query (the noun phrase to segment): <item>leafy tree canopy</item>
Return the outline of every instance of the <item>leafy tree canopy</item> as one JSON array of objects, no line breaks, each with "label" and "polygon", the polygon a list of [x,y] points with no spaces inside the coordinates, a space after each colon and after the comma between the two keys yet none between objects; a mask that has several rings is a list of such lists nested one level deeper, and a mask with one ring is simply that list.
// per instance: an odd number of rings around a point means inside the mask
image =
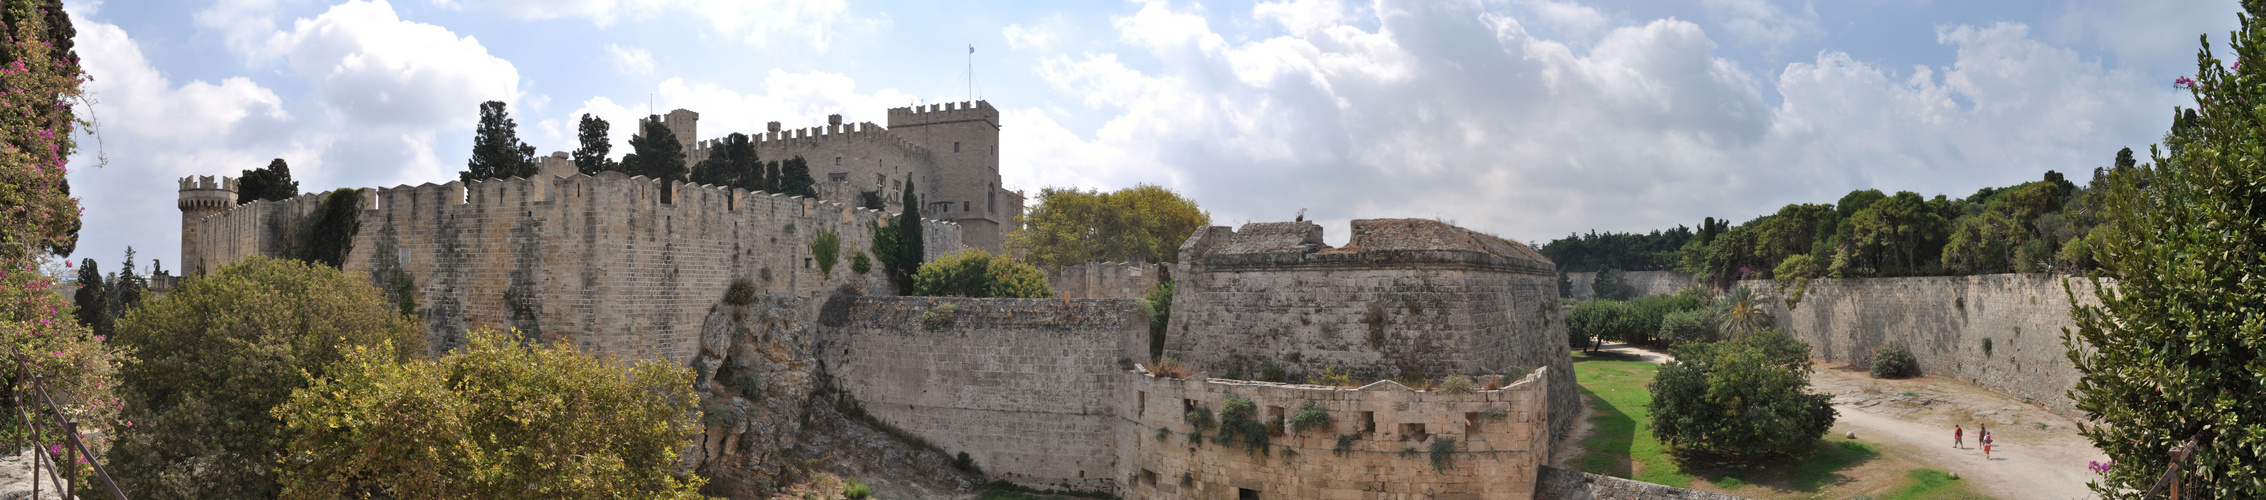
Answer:
[{"label": "leafy tree canopy", "polygon": [[2097,423],[2081,430],[2115,464],[2091,485],[2103,498],[2137,498],[2168,468],[2173,449],[2192,440],[2196,449],[2185,465],[2183,494],[2198,498],[2266,498],[2266,454],[2259,450],[2266,432],[2266,324],[2259,321],[2266,294],[2257,284],[2266,263],[2266,201],[2266,116],[2257,112],[2257,103],[2266,102],[2266,82],[2256,73],[2266,65],[2266,2],[2247,1],[2231,44],[2234,61],[2222,60],[2207,42],[2197,54],[2197,75],[2181,81],[2199,106],[2177,111],[2161,148],[2150,148],[2153,164],[2119,165],[2106,181],[2103,224],[2091,231],[2102,272],[2094,276],[2098,307],[2072,299],[2077,327],[2063,332],[2068,356],[2081,376],[2072,395],[2078,407]]},{"label": "leafy tree canopy", "polygon": [[1143,260],[1153,262],[1177,262],[1177,249],[1199,228],[1210,224],[1212,218],[1194,202],[1160,186],[1143,184],[1113,192],[1054,188],[1041,189],[1036,205],[1024,215],[1022,228],[1008,235],[1008,248],[1030,263],[1043,266],[1074,265],[1091,262]]},{"label": "leafy tree canopy", "polygon": [[640,133],[629,141],[633,151],[625,156],[621,163],[623,170],[630,175],[662,180],[687,180],[688,170],[686,163],[686,153],[678,138],[663,122],[660,116],[654,115],[640,121]]},{"label": "leafy tree canopy", "polygon": [[1001,256],[994,256],[980,249],[971,248],[950,254],[922,265],[914,278],[913,295],[928,296],[941,296],[1017,298],[1046,298],[1054,295],[1043,273],[1030,265]]},{"label": "leafy tree canopy", "polygon": [[1648,234],[1626,233],[1598,233],[1593,231],[1586,235],[1574,234],[1549,242],[1537,250],[1556,263],[1561,272],[1592,272],[1607,268],[1640,271],[1669,270],[1676,262],[1677,251],[1696,235],[1690,228],[1679,226],[1666,231],[1654,231]]},{"label": "leafy tree canopy", "polygon": [[237,200],[241,203],[257,200],[279,201],[299,195],[299,184],[291,176],[288,165],[282,158],[275,158],[266,167],[242,171],[238,183]]},{"label": "leafy tree canopy", "polygon": [[679,453],[700,431],[691,370],[662,360],[621,363],[579,352],[568,343],[529,346],[510,333],[481,329],[468,333],[469,345],[436,359],[400,360],[389,346],[357,347],[329,372],[330,377],[291,392],[289,400],[274,409],[290,439],[282,466],[282,496],[292,498],[380,497],[401,499],[702,498],[697,492],[704,480],[688,471],[678,471]]},{"label": "leafy tree canopy", "polygon": [[764,191],[763,165],[758,160],[752,138],[742,133],[733,133],[726,136],[708,157],[693,168],[690,178],[692,183],[758,191]]},{"label": "leafy tree canopy", "polygon": [[132,356],[118,371],[127,422],[109,456],[113,471],[135,498],[240,498],[273,496],[280,485],[276,470],[290,436],[272,410],[294,391],[328,375],[332,366],[360,346],[399,361],[424,350],[424,337],[365,277],[314,264],[256,256],[197,279],[187,280],[165,297],[145,304],[120,320],[114,341]]},{"label": "leafy tree canopy", "polygon": [[608,136],[610,124],[604,119],[586,113],[581,116],[578,127],[578,139],[579,147],[571,153],[579,174],[594,175],[608,171],[622,171],[623,167],[620,162],[610,159],[611,144]]},{"label": "leafy tree canopy", "polygon": [[1653,434],[1658,440],[1676,447],[1680,455],[1738,459],[1758,457],[1795,455],[1808,451],[1829,428],[1839,413],[1831,406],[1831,394],[1811,394],[1806,373],[1810,370],[1809,347],[1789,334],[1775,329],[1728,341],[1682,345],[1673,350],[1676,359],[1664,364],[1649,387],[1653,399],[1647,406],[1653,416]]}]

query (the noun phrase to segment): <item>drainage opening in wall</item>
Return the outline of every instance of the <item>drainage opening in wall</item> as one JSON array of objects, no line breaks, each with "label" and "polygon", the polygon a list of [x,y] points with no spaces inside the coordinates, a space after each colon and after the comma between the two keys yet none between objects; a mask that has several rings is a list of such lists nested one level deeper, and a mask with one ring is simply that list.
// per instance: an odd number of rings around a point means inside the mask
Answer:
[{"label": "drainage opening in wall", "polygon": [[1259,491],[1245,488],[1238,488],[1238,500],[1260,500],[1261,496]]}]

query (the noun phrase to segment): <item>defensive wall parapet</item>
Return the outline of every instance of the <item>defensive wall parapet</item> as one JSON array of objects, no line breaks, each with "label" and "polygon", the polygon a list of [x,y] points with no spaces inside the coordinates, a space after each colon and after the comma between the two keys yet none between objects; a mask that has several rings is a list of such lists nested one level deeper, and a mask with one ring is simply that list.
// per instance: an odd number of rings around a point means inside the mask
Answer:
[{"label": "defensive wall parapet", "polygon": [[887,121],[890,127],[925,125],[966,121],[984,121],[996,125],[999,121],[999,111],[986,101],[960,101],[908,107],[891,108],[887,110]]},{"label": "defensive wall parapet", "polygon": [[[437,349],[454,346],[469,327],[514,327],[548,340],[568,341],[594,353],[682,360],[695,353],[695,331],[707,309],[734,280],[745,279],[765,293],[804,294],[846,286],[885,291],[891,286],[879,271],[860,275],[849,269],[853,255],[871,248],[870,224],[894,222],[888,214],[831,202],[759,192],[660,181],[610,172],[594,176],[496,179],[363,190],[361,226],[342,269],[366,275],[388,293],[409,295]],[[251,202],[190,223],[200,241],[194,249],[211,269],[253,255],[279,255],[283,242],[282,221],[312,213],[324,197],[311,195],[278,202]],[[923,221],[930,258],[960,248],[956,223]],[[839,236],[838,259],[830,273],[818,266],[811,245],[823,230]]]},{"label": "defensive wall parapet", "polygon": [[[1552,262],[1519,244],[1428,219],[1354,220],[1352,236],[1344,249],[1323,246],[1320,227],[1308,222],[1248,224],[1238,231],[1220,227],[1199,229],[1181,248],[1182,263],[1175,270],[1174,308],[1164,345],[1165,355],[1228,378],[1253,379],[1276,367],[1294,382],[1335,370],[1366,380],[1514,373],[1546,366],[1559,373],[1571,373],[1570,354],[1558,301]],[[1553,430],[1570,431],[1579,408],[1578,389],[1570,376],[1550,380]]]},{"label": "defensive wall parapet", "polygon": [[2067,358],[2060,332],[2072,328],[2070,292],[2083,304],[2098,304],[2093,284],[2088,279],[2038,274],[1999,274],[1966,276],[1836,279],[1814,280],[1792,308],[1785,302],[1786,292],[1769,280],[1752,280],[1739,283],[1762,293],[1775,324],[1811,345],[1814,358],[1868,367],[1877,348],[1892,341],[1902,342],[1916,358],[1922,375],[1957,379],[2032,402],[2058,414],[2077,419],[2085,418],[2068,395],[2081,376]]},{"label": "defensive wall parapet", "polygon": [[1076,265],[1048,267],[1045,271],[1051,288],[1062,298],[1143,298],[1168,272],[1165,265],[1136,261],[1126,262],[1093,262]]},{"label": "defensive wall parapet", "polygon": [[[1246,491],[1260,498],[1376,498],[1533,499],[1537,467],[1549,462],[1549,379],[1562,372],[1540,367],[1497,388],[1498,378],[1482,380],[1488,387],[1466,393],[1412,390],[1395,382],[1383,381],[1356,388],[1209,379],[1201,374],[1184,379],[1151,375],[1143,366],[1119,376],[1127,380],[1118,412],[1126,423],[1118,428],[1119,477],[1128,484],[1120,494],[1127,499],[1180,498],[1246,498]],[[1250,400],[1269,437],[1262,451],[1240,441],[1221,442],[1211,433],[1199,433],[1185,416],[1198,407],[1218,413],[1230,395]],[[1321,428],[1296,433],[1287,420],[1309,401],[1319,404],[1330,418]]]},{"label": "defensive wall parapet", "polygon": [[835,387],[879,422],[919,437],[949,453],[966,452],[987,474],[1029,486],[1107,492],[1116,489],[1115,437],[1121,364],[1136,338],[1145,342],[1146,318],[1134,300],[995,299],[836,296],[828,299],[819,315],[820,359]]}]

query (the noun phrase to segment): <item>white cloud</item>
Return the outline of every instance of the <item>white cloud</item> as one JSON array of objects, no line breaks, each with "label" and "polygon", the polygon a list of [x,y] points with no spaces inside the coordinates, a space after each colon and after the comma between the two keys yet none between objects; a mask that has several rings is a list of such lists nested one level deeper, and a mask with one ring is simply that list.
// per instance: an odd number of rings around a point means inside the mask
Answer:
[{"label": "white cloud", "polygon": [[459,167],[440,164],[431,148],[439,131],[470,130],[478,103],[494,99],[514,103],[522,97],[518,71],[512,63],[492,55],[473,37],[459,37],[444,27],[402,20],[386,1],[352,1],[336,5],[312,19],[296,19],[291,30],[271,34],[256,55],[260,62],[283,60],[295,76],[305,78],[316,92],[330,127],[332,144],[322,152],[324,163],[333,166],[334,181],[347,185],[373,185],[424,182],[450,178]]},{"label": "white cloud", "polygon": [[889,22],[886,13],[868,17],[851,13],[846,0],[488,0],[485,4],[516,18],[531,20],[586,18],[598,27],[608,27],[626,17],[647,17],[666,12],[679,12],[704,21],[722,37],[737,39],[755,48],[771,48],[783,45],[826,50],[840,35],[869,33]]},{"label": "white cloud", "polygon": [[1115,115],[1091,132],[1066,128],[1041,109],[1010,110],[1003,119],[1003,173],[1019,184],[1110,188],[1142,182],[1165,184],[1197,198],[1223,222],[1286,219],[1302,207],[1324,222],[1361,217],[1444,217],[1526,242],[1590,228],[1636,230],[1692,223],[1703,215],[1739,218],[1766,212],[1783,203],[1829,200],[1858,187],[1945,193],[2035,179],[2048,167],[2073,172],[2106,162],[2109,152],[2153,139],[2149,117],[2176,103],[2176,95],[2030,37],[2022,25],[1945,28],[1936,40],[1957,52],[1951,65],[1913,68],[1908,78],[1831,51],[1763,77],[1719,54],[1718,43],[1696,23],[1665,19],[1607,30],[1587,49],[1530,34],[1522,20],[1472,4],[1388,1],[1377,2],[1373,16],[1295,30],[1302,34],[1230,42],[1196,13],[1153,2],[1114,22],[1120,36],[1158,66],[1135,68],[1109,52],[1042,58],[1032,70],[1049,86]]},{"label": "white cloud", "polygon": [[256,56],[266,38],[276,31],[274,20],[275,0],[218,0],[211,6],[192,15],[192,23],[199,28],[218,33],[227,47],[247,59]]},{"label": "white cloud", "polygon": [[616,44],[607,44],[606,49],[612,60],[615,69],[622,74],[637,76],[650,75],[654,69],[655,63],[650,53],[642,48],[621,46]]},{"label": "white cloud", "polygon": [[[136,245],[141,257],[165,260],[169,269],[178,270],[179,220],[173,202],[174,179],[192,175],[233,175],[240,170],[265,166],[272,157],[287,157],[302,170],[320,163],[300,160],[311,157],[307,134],[300,133],[301,121],[287,113],[277,93],[241,76],[216,82],[197,81],[175,84],[155,68],[125,31],[114,25],[81,19],[76,20],[76,49],[91,80],[85,87],[90,101],[77,106],[78,117],[95,120],[97,126],[79,138],[80,150],[72,159],[71,181],[87,212],[76,257],[94,257],[113,266],[126,245]],[[108,166],[94,167],[105,158]],[[146,269],[148,261],[135,266]]]},{"label": "white cloud", "polygon": [[1051,51],[1058,40],[1058,36],[1053,30],[1043,26],[1027,28],[1019,24],[1011,24],[1002,30],[1002,36],[1013,50],[1031,49],[1045,51]]},{"label": "white cloud", "polygon": [[1790,12],[1771,0],[1702,0],[1702,5],[1724,30],[1742,42],[1765,47],[1774,46],[1804,38],[1823,35],[1815,9],[1806,1],[1801,2],[1798,12]]},{"label": "white cloud", "polygon": [[869,93],[859,93],[854,80],[844,74],[820,72],[794,73],[773,69],[765,77],[761,94],[744,93],[724,86],[672,77],[659,83],[650,111],[642,95],[627,106],[605,97],[590,98],[579,107],[557,118],[556,132],[540,126],[527,136],[540,143],[565,145],[558,150],[573,149],[581,115],[587,113],[609,122],[609,139],[613,146],[611,156],[618,157],[629,152],[628,140],[635,131],[637,120],[652,114],[664,114],[673,109],[687,109],[700,113],[697,136],[702,140],[718,138],[734,132],[752,134],[764,132],[768,121],[780,121],[785,128],[825,126],[827,114],[842,114],[846,124],[867,121],[886,125],[886,108],[914,105],[916,97],[893,89],[882,89]]},{"label": "white cloud", "polygon": [[1592,7],[1571,2],[1562,2],[1547,0],[1532,0],[1519,2],[1533,12],[1543,23],[1557,32],[1574,40],[1586,42],[1592,40],[1610,26],[1611,21],[1609,17]]},{"label": "white cloud", "polygon": [[2121,66],[2157,76],[2154,82],[2165,86],[2175,76],[2193,74],[2195,67],[2194,55],[2199,48],[2199,36],[2207,35],[2223,54],[2231,31],[2237,29],[2236,16],[2241,10],[2239,3],[2213,0],[2173,0],[2142,2],[2106,0],[2084,0],[2065,3],[2062,12],[2041,26],[2051,40],[2067,43],[2087,43],[2109,52]]}]

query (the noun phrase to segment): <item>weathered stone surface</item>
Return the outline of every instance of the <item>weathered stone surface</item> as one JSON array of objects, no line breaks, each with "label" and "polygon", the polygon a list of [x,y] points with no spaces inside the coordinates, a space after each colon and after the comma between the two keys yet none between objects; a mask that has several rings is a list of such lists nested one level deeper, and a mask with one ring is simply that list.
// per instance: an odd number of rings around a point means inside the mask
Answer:
[{"label": "weathered stone surface", "polygon": [[1923,375],[1970,381],[1986,389],[2024,399],[2066,417],[2085,418],[2066,394],[2075,387],[2079,374],[2069,362],[2061,338],[2062,328],[2072,328],[2070,293],[2083,303],[2097,304],[2092,283],[2082,278],[2068,278],[2050,275],[2000,274],[1996,275],[1816,280],[1791,310],[1784,301],[1785,292],[1769,281],[1749,281],[1740,283],[1772,297],[1765,301],[1777,325],[1812,345],[1813,356],[1829,361],[1869,366],[1874,350],[1891,341],[1902,341],[1916,358]]},{"label": "weathered stone surface", "polygon": [[[1691,275],[1672,271],[1631,271],[1624,273],[1625,280],[1635,289],[1638,297],[1656,295],[1673,294],[1696,284]],[[1589,300],[1595,297],[1593,288],[1596,272],[1567,273],[1567,277],[1572,287],[1572,298],[1578,300]]]},{"label": "weathered stone surface", "polygon": [[[1129,499],[1168,498],[1237,498],[1241,490],[1250,490],[1265,498],[1397,498],[1534,499],[1536,467],[1549,460],[1548,437],[1543,425],[1549,414],[1548,379],[1557,375],[1543,367],[1499,389],[1466,393],[1418,392],[1388,381],[1357,389],[1324,386],[1156,376],[1139,369],[1119,375],[1127,381],[1118,412],[1127,423],[1116,428],[1119,476],[1129,484],[1119,493]],[[1260,420],[1275,428],[1264,453],[1239,443],[1218,443],[1209,432],[1197,443],[1188,438],[1194,429],[1184,418],[1189,408],[1204,407],[1217,413],[1228,394],[1252,400]],[[1283,420],[1307,401],[1320,402],[1332,419],[1323,429],[1292,434]],[[1433,464],[1430,445],[1438,439],[1454,445],[1442,468]],[[1349,436],[1346,449],[1339,449],[1340,436]]]},{"label": "weathered stone surface", "polygon": [[1539,470],[1534,499],[1543,500],[1745,500],[1740,497],[1678,488],[1583,472],[1544,465]]},{"label": "weathered stone surface", "polygon": [[[1397,378],[1420,371],[1427,376],[1520,373],[1545,365],[1558,373],[1572,373],[1563,318],[1559,310],[1553,266],[1545,257],[1517,243],[1424,219],[1355,220],[1349,244],[1340,250],[1319,246],[1319,227],[1305,222],[1252,224],[1237,232],[1215,227],[1200,230],[1183,246],[1164,354],[1214,375],[1238,379],[1258,378],[1267,366],[1281,367],[1294,382],[1332,370],[1350,371],[1357,379]],[[1550,380],[1551,428],[1561,433],[1571,428],[1579,411],[1578,389],[1570,376]]]}]

